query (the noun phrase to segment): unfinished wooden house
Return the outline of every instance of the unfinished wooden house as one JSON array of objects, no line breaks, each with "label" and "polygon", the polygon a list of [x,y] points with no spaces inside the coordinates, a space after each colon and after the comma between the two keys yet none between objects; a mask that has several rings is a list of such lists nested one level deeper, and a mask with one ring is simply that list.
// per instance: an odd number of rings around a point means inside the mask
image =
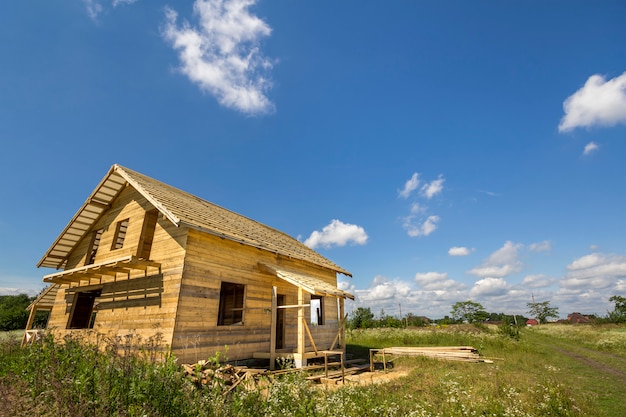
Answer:
[{"label": "unfinished wooden house", "polygon": [[69,333],[85,338],[95,333],[117,336],[136,335],[145,340],[158,334],[182,363],[192,363],[221,352],[230,360],[267,357],[273,365],[275,357],[292,355],[297,365],[305,365],[308,358],[339,354],[344,351],[344,300],[353,296],[337,288],[337,274],[352,274],[288,235],[156,180],[115,164],[104,177],[38,263],[39,267],[55,268],[60,271],[44,276],[43,280],[52,285],[31,306],[31,315],[41,308],[50,310],[47,330],[61,337]]}]

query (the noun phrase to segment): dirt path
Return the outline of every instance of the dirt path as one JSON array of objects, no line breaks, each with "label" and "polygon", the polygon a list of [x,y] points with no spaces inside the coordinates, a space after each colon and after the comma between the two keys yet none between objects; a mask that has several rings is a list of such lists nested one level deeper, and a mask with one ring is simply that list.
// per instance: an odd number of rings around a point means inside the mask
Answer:
[{"label": "dirt path", "polygon": [[600,361],[591,358],[588,355],[600,356],[608,359],[613,362],[619,363],[622,369],[626,369],[626,359],[620,356],[605,352],[601,352],[581,347],[577,349],[577,352],[559,347],[553,347],[557,352],[570,357],[582,363],[599,372],[610,375],[618,379],[626,386],[626,372],[616,367]]}]

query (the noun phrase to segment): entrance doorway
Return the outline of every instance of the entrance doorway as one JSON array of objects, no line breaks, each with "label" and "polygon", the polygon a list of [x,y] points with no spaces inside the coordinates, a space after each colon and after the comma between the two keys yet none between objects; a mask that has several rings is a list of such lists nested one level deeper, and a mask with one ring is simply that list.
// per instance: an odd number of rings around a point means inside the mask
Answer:
[{"label": "entrance doorway", "polygon": [[[276,336],[275,345],[276,349],[284,349],[285,324],[285,309],[280,309],[280,307],[277,311],[276,332]],[[285,295],[280,295],[280,293],[277,297],[277,306],[285,306]]]}]

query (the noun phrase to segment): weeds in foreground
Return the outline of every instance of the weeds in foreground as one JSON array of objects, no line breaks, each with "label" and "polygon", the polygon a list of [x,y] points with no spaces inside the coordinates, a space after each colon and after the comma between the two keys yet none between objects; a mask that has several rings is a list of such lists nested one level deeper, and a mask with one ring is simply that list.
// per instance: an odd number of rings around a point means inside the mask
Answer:
[{"label": "weeds in foreground", "polygon": [[[385,385],[358,385],[349,383],[336,389],[328,389],[312,386],[301,373],[291,373],[271,379],[267,378],[239,386],[227,395],[219,386],[196,386],[183,376],[180,368],[171,356],[156,362],[151,360],[159,342],[155,339],[143,349],[132,347],[138,341],[132,337],[99,341],[102,345],[85,345],[71,338],[57,344],[50,336],[41,344],[22,349],[15,343],[0,343],[0,395],[11,400],[5,412],[12,414],[94,416],[387,416],[441,417],[472,416],[579,416],[592,415],[578,399],[554,377],[539,378],[531,384],[520,384],[506,371],[484,364],[454,364],[420,359],[408,376]],[[500,343],[515,343],[496,335],[492,341],[484,338],[493,336],[467,329],[451,337],[463,338],[467,345],[481,340],[489,349]],[[410,340],[416,335],[390,333],[385,336]],[[477,366],[483,367],[482,373],[475,371]]]}]

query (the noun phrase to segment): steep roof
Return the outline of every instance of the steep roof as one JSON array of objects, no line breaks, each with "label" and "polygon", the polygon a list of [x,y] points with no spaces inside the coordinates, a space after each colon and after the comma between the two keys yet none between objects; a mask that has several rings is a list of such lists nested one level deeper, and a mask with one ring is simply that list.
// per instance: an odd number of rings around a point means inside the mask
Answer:
[{"label": "steep roof", "polygon": [[108,208],[118,194],[128,184],[140,193],[177,227],[185,226],[241,243],[314,264],[350,276],[350,273],[297,240],[282,232],[149,177],[116,164],[110,170],[71,220],[40,261],[37,266],[51,267],[58,269],[64,267],[68,255]]}]

